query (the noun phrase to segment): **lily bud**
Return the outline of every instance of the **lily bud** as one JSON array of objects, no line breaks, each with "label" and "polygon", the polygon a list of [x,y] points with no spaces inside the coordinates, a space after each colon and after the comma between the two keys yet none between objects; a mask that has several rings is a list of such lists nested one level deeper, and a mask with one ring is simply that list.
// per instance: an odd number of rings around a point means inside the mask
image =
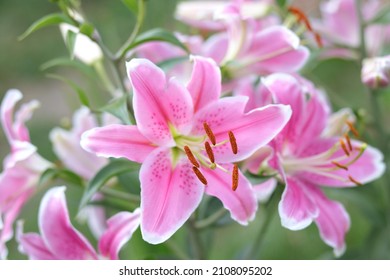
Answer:
[{"label": "lily bud", "polygon": [[386,56],[384,57],[379,57],[367,58],[363,60],[363,65],[361,74],[361,78],[363,83],[370,88],[374,89],[386,87],[390,84],[390,56]]}]

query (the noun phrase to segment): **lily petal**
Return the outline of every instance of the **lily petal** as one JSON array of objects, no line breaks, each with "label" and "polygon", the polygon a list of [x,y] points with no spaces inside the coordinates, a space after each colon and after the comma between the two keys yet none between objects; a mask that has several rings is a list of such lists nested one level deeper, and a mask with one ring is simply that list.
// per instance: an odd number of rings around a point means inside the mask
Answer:
[{"label": "lily petal", "polygon": [[[216,170],[206,169],[201,169],[207,179],[208,183],[207,187],[205,189],[206,194],[217,197],[222,202],[224,207],[230,212],[232,219],[243,225],[247,225],[249,221],[254,219],[257,208],[257,202],[255,194],[250,183],[243,174],[239,171],[238,187],[234,192],[232,189],[232,177],[231,172],[227,173],[217,168]],[[225,164],[224,167],[230,171],[233,169],[233,165],[229,164]]]},{"label": "lily petal", "polygon": [[173,235],[184,223],[190,216],[200,203],[203,193],[204,188],[193,172],[192,167],[186,159],[174,159],[171,150],[164,148],[158,148],[147,157],[140,170],[141,192],[141,230],[144,241],[154,244],[162,243]]},{"label": "lily petal", "polygon": [[130,160],[138,162],[143,162],[148,155],[156,148],[149,140],[142,135],[136,126],[125,125],[121,125],[112,125],[91,129],[82,134],[81,141],[80,143],[83,149],[102,157],[113,157],[115,158],[124,157]]},{"label": "lily petal", "polygon": [[268,201],[271,196],[276,188],[277,186],[277,180],[274,178],[270,178],[264,182],[253,186],[253,191],[254,191],[259,202],[264,202]]},{"label": "lily petal", "polygon": [[233,155],[229,143],[214,147],[215,156],[217,162],[224,163],[238,161],[242,160],[253,154],[256,150],[265,145],[275,137],[285,126],[291,115],[291,110],[289,106],[281,105],[270,105],[244,113],[248,98],[241,96],[234,97],[224,98],[216,102],[210,104],[197,113],[195,117],[195,124],[193,130],[193,134],[204,135],[203,123],[207,123],[216,136],[217,143],[225,140],[229,140],[228,133],[230,130],[234,133],[238,147],[238,153]]},{"label": "lily petal", "polygon": [[129,212],[120,212],[118,213],[107,221],[108,227],[104,234],[102,236],[99,241],[99,250],[102,255],[108,257],[113,260],[118,260],[118,254],[123,245],[129,240],[135,231],[138,227],[140,222],[140,209],[136,209],[133,213]]},{"label": "lily petal", "polygon": [[350,219],[348,214],[343,205],[337,201],[329,200],[323,193],[319,188],[312,187],[310,190],[310,195],[319,209],[319,214],[315,221],[319,229],[320,235],[324,242],[330,246],[334,248],[334,252],[337,257],[341,256],[345,251],[346,247],[345,242],[345,236],[350,227]]},{"label": "lily petal", "polygon": [[178,132],[186,134],[191,128],[191,124],[193,113],[193,106],[191,97],[188,91],[175,79],[166,80],[164,72],[150,61],[145,59],[133,59],[126,64],[128,75],[133,87],[134,92],[134,96],[133,100],[135,117],[137,121],[137,125],[141,133],[152,142],[159,145],[174,146],[174,141],[170,129],[171,124]]},{"label": "lily petal", "polygon": [[42,237],[47,248],[55,255],[57,259],[71,260],[84,259],[97,259],[97,255],[93,248],[86,238],[73,227],[70,221],[64,193],[66,187],[56,187],[49,190],[42,199],[39,211],[39,226]]},{"label": "lily petal", "polygon": [[283,226],[291,230],[300,230],[310,225],[314,219],[318,217],[319,212],[317,207],[310,197],[306,194],[305,189],[306,187],[302,181],[287,177],[286,186],[279,204],[279,214],[281,218],[282,227]]},{"label": "lily petal", "polygon": [[187,87],[188,90],[191,94],[194,106],[194,111],[196,112],[207,104],[214,101],[218,99],[221,93],[221,74],[219,68],[213,60],[209,58],[205,58],[200,56],[191,56],[194,63],[192,75]]},{"label": "lily petal", "polygon": [[13,141],[18,139],[17,134],[16,136],[13,127],[13,118],[14,108],[17,102],[22,99],[23,95],[22,94],[19,90],[13,89],[9,89],[11,90],[8,90],[1,104],[1,120],[3,128],[9,142],[12,143]]},{"label": "lily petal", "polygon": [[23,233],[23,221],[19,220],[17,223],[16,232],[16,239],[19,245],[18,250],[23,254],[28,255],[29,259],[36,260],[54,260],[57,258],[47,249],[46,245],[39,234],[33,233]]}]

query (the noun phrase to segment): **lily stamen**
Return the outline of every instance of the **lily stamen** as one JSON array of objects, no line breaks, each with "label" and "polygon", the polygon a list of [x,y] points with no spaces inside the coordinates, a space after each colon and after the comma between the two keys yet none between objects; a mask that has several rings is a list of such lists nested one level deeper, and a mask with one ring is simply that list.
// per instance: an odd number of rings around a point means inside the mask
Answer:
[{"label": "lily stamen", "polygon": [[238,179],[239,177],[238,168],[237,164],[234,164],[232,175],[232,190],[235,191],[236,191],[236,190],[238,186]]},{"label": "lily stamen", "polygon": [[341,147],[347,156],[350,156],[350,152],[348,150],[344,141],[342,140],[344,139],[340,139],[339,142],[341,146]]},{"label": "lily stamen", "polygon": [[350,181],[354,183],[359,186],[360,186],[364,185],[358,181],[351,176],[349,175],[348,177]]},{"label": "lily stamen", "polygon": [[193,166],[193,171],[199,180],[201,182],[205,185],[207,185],[208,182],[207,181],[205,177],[197,167]]},{"label": "lily stamen", "polygon": [[348,167],[342,164],[335,161],[332,161],[330,162],[340,168],[348,171]]},{"label": "lily stamen", "polygon": [[234,154],[237,154],[238,150],[238,148],[237,144],[236,139],[232,131],[229,131],[228,134],[229,134],[229,138],[232,150]]},{"label": "lily stamen", "polygon": [[348,134],[345,134],[344,136],[346,140],[349,150],[352,151],[353,149],[350,138]]},{"label": "lily stamen", "polygon": [[361,136],[360,135],[356,128],[354,127],[353,123],[347,120],[346,123],[352,133],[357,137]]},{"label": "lily stamen", "polygon": [[184,150],[187,156],[187,157],[189,160],[193,165],[194,166],[198,168],[200,168],[200,165],[193,154],[188,146],[184,146]]},{"label": "lily stamen", "polygon": [[204,145],[205,145],[205,149],[209,158],[211,163],[215,163],[215,159],[213,151],[209,143],[209,142],[206,141]]},{"label": "lily stamen", "polygon": [[213,145],[216,145],[216,138],[214,134],[208,124],[205,122],[204,124],[203,122],[204,129],[209,139]]}]

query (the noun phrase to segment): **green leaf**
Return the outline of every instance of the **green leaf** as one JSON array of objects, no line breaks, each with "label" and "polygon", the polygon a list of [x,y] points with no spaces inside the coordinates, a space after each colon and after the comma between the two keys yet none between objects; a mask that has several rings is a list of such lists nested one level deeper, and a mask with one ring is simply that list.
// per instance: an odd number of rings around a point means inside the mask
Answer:
[{"label": "green leaf", "polygon": [[96,75],[94,70],[90,66],[83,63],[77,60],[72,60],[67,57],[63,57],[61,58],[57,58],[49,61],[40,66],[41,70],[46,70],[53,67],[60,66],[66,66],[73,67],[77,69],[86,75],[90,78],[94,80],[96,80]]},{"label": "green leaf", "polygon": [[93,25],[89,23],[85,22],[84,24],[83,22],[79,29],[80,33],[81,33],[91,38],[95,29]]},{"label": "green leaf", "polygon": [[101,108],[100,107],[100,111],[107,112],[113,115],[118,118],[125,124],[132,124],[132,123],[129,117],[129,114],[127,106],[127,97],[125,94],[123,97],[117,98],[113,100],[107,105]]},{"label": "green leaf", "polygon": [[58,75],[52,74],[48,74],[47,76],[51,78],[53,78],[62,81],[67,84],[76,92],[81,103],[82,104],[85,106],[90,107],[90,103],[86,93],[76,84],[70,80]]},{"label": "green leaf", "polygon": [[136,0],[122,0],[122,1],[126,6],[129,10],[135,14],[138,14],[138,1]]},{"label": "green leaf", "polygon": [[170,70],[176,65],[185,61],[189,60],[189,57],[187,56],[179,56],[181,57],[176,57],[165,60],[157,64],[159,67],[165,71],[169,71]]},{"label": "green leaf", "polygon": [[84,184],[83,179],[72,171],[65,169],[49,168],[43,172],[39,180],[38,186],[39,185],[41,186],[46,184],[49,182],[58,178],[65,180],[67,182],[74,184],[78,186],[83,186]]},{"label": "green leaf", "polygon": [[43,17],[32,24],[18,39],[21,40],[25,39],[28,36],[32,33],[44,27],[49,26],[56,25],[62,23],[67,23],[73,25],[73,23],[71,19],[65,15],[57,13],[53,13],[55,14],[50,14]]},{"label": "green leaf", "polygon": [[131,45],[126,48],[125,52],[137,46],[147,42],[156,41],[166,42],[181,48],[182,49],[188,53],[189,53],[189,51],[187,47],[178,40],[174,34],[166,30],[160,28],[156,28],[145,32],[137,36],[133,43]]},{"label": "green leaf", "polygon": [[138,169],[139,164],[130,161],[125,159],[114,159],[107,165],[101,169],[89,183],[83,196],[80,203],[80,210],[91,200],[92,196],[102,188],[108,181],[110,179],[121,174],[132,171]]},{"label": "green leaf", "polygon": [[68,30],[66,34],[66,38],[65,40],[67,48],[70,54],[71,59],[74,59],[74,50],[76,39],[77,33],[74,32],[70,30]]},{"label": "green leaf", "polygon": [[388,6],[382,7],[382,8],[378,13],[369,23],[372,24],[379,24],[383,25],[386,24],[390,24],[390,5],[386,5]]}]

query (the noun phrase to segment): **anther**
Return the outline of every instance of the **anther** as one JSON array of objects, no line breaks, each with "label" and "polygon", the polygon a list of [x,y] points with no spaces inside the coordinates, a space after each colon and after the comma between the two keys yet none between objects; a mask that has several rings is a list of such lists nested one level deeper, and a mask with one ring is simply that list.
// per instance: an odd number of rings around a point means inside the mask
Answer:
[{"label": "anther", "polygon": [[315,32],[314,33],[314,37],[317,44],[319,48],[323,48],[323,42],[321,37],[319,33]]},{"label": "anther", "polygon": [[351,176],[349,175],[348,177],[350,181],[359,186],[362,186],[363,184],[356,180]]},{"label": "anther", "polygon": [[213,145],[216,145],[216,140],[215,136],[212,131],[211,129],[206,122],[204,124],[203,122],[204,129],[209,139]]},{"label": "anther", "polygon": [[356,129],[352,123],[353,122],[347,121],[346,122],[346,123],[353,134],[357,137],[358,137],[360,136],[358,131]]},{"label": "anther", "polygon": [[199,169],[200,165],[193,154],[188,146],[184,146],[184,150],[187,156],[187,157],[192,164]]},{"label": "anther", "polygon": [[342,149],[343,149],[346,155],[349,156],[350,154],[346,146],[344,141],[341,139],[339,141]]},{"label": "anther", "polygon": [[236,139],[232,131],[229,131],[228,134],[229,134],[229,138],[232,150],[234,154],[237,154],[238,150],[238,148],[237,144]]},{"label": "anther", "polygon": [[350,138],[348,134],[345,134],[344,136],[346,140],[349,150],[352,151],[353,150],[353,146],[352,146]]},{"label": "anther", "polygon": [[193,171],[199,180],[201,182],[205,185],[207,185],[207,181],[203,174],[201,172],[197,167],[193,166]]},{"label": "anther", "polygon": [[205,149],[209,158],[211,163],[215,163],[215,159],[213,151],[209,143],[209,142],[206,141],[205,144]]},{"label": "anther", "polygon": [[235,191],[236,191],[236,190],[238,186],[238,181],[239,177],[238,168],[237,164],[234,164],[232,176],[232,190]]},{"label": "anther", "polygon": [[348,171],[348,167],[339,163],[335,161],[332,161],[330,162],[340,168]]},{"label": "anther", "polygon": [[302,11],[298,8],[291,6],[288,9],[288,11],[296,15],[298,19],[299,22],[303,22],[306,28],[311,32],[313,31],[313,30],[309,21],[307,17],[304,13],[303,11]]}]

